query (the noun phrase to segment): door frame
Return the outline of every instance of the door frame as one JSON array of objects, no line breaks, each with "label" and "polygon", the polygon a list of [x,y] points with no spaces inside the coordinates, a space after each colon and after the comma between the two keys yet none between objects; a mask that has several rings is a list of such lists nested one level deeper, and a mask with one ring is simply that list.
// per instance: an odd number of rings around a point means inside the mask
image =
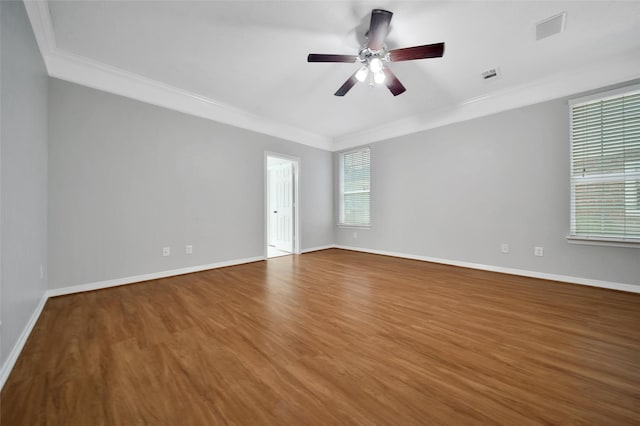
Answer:
[{"label": "door frame", "polygon": [[264,233],[263,248],[264,258],[268,260],[269,224],[269,200],[268,157],[273,157],[284,160],[291,161],[293,166],[293,218],[293,249],[292,254],[301,254],[300,243],[300,201],[300,158],[292,156],[269,151],[264,151],[264,169],[263,173],[264,187],[264,194],[263,192],[264,204],[263,214],[264,222]]}]

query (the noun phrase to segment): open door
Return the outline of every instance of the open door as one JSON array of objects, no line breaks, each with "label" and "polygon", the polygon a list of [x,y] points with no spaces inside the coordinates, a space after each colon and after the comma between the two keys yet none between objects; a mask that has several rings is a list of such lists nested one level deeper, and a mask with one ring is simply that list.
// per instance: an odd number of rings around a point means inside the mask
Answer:
[{"label": "open door", "polygon": [[297,160],[268,155],[267,160],[266,180],[267,220],[267,257],[275,257],[295,253],[297,248],[296,239],[296,196]]},{"label": "open door", "polygon": [[270,191],[270,207],[271,211],[270,215],[270,219],[272,239],[271,243],[276,249],[292,253],[294,244],[293,236],[293,165],[290,161],[273,167],[269,170],[271,186]]}]

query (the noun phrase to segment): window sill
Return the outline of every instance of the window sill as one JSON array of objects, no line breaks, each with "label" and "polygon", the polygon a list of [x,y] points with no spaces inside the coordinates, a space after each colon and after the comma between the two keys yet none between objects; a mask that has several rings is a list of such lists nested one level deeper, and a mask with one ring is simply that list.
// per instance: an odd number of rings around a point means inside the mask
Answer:
[{"label": "window sill", "polygon": [[351,229],[349,228],[360,229],[371,229],[371,225],[353,225],[341,224],[337,224],[337,227],[340,228]]},{"label": "window sill", "polygon": [[619,247],[636,248],[640,249],[640,239],[619,239],[615,238],[595,237],[567,236],[566,238],[568,243],[574,244],[585,245],[591,245],[606,246]]}]

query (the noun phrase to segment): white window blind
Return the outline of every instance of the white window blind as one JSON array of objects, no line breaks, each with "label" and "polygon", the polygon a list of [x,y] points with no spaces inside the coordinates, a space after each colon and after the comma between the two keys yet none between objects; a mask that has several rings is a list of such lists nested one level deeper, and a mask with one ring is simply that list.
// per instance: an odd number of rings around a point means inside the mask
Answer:
[{"label": "white window blind", "polygon": [[339,222],[341,225],[364,226],[370,226],[370,150],[369,147],[343,153],[340,156],[340,215]]},{"label": "white window blind", "polygon": [[610,93],[598,98],[571,102],[571,236],[600,240],[619,240],[633,242],[640,242],[640,86],[635,86],[622,92]]}]

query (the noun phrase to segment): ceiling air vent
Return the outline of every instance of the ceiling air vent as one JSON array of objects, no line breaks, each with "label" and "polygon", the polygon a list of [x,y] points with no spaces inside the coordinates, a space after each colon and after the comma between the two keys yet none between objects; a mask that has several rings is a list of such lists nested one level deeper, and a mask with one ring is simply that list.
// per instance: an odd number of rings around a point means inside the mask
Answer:
[{"label": "ceiling air vent", "polygon": [[499,79],[501,77],[500,73],[499,68],[495,67],[490,69],[489,69],[481,73],[482,78],[484,81],[495,80]]},{"label": "ceiling air vent", "polygon": [[563,11],[562,13],[555,15],[537,23],[535,29],[536,40],[540,40],[562,32],[565,30],[566,19],[567,13]]}]

